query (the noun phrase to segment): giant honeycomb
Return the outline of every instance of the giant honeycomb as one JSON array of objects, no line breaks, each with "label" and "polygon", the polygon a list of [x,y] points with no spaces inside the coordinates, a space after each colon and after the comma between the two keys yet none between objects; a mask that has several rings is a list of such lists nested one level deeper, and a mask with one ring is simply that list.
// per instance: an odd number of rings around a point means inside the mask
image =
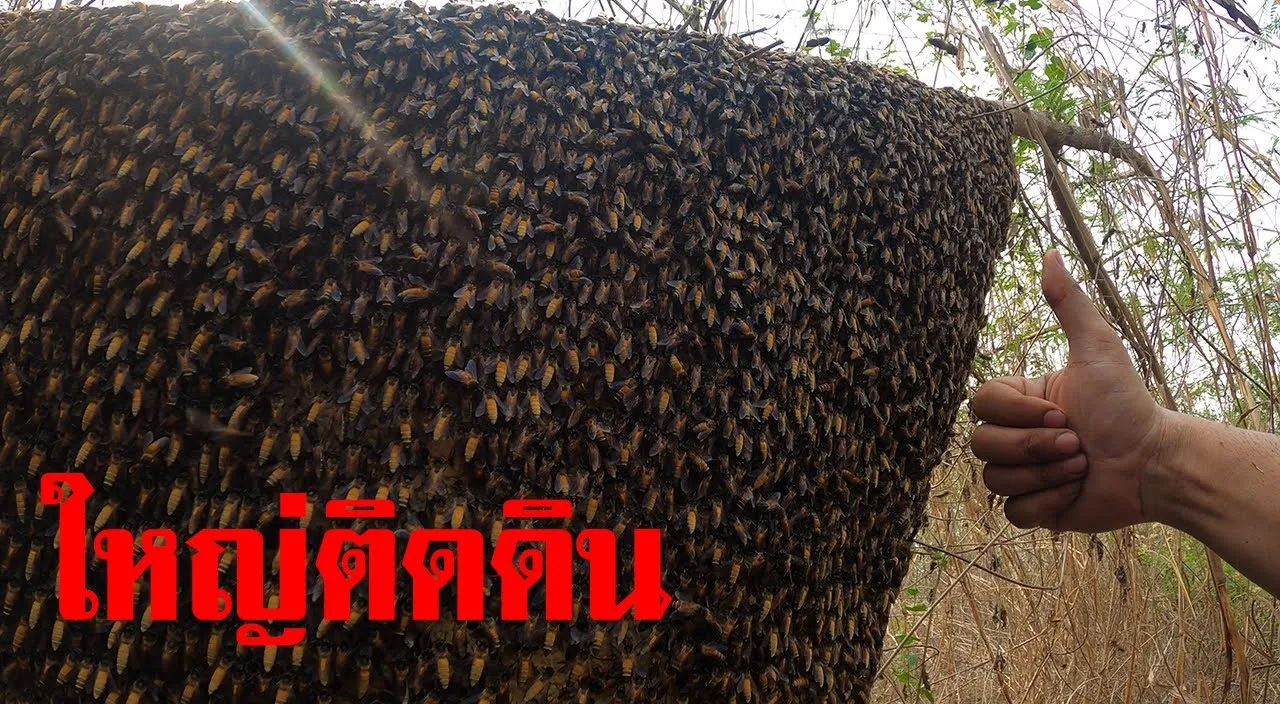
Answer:
[{"label": "giant honeycomb", "polygon": [[[75,9],[0,16],[0,478],[0,700],[7,702],[866,702],[930,481],[963,394],[995,262],[1005,242],[1015,184],[1009,116],[983,102],[878,68],[784,52],[763,53],[735,38],[556,17],[504,7],[383,5],[283,1]],[[189,579],[179,579],[179,619],[63,620],[56,605],[57,510],[38,501],[41,474],[82,471],[96,488],[86,507],[88,529],[169,527],[183,540],[204,527],[246,527],[266,534],[268,568],[280,565],[270,535],[305,525],[312,550],[339,519],[280,517],[280,492],[306,492],[317,507],[330,498],[393,500],[397,515],[364,526],[476,528],[490,548],[502,529],[539,523],[501,515],[507,498],[568,499],[574,512],[555,527],[618,531],[620,586],[630,588],[629,530],[662,529],[662,584],[674,599],[662,620],[588,618],[585,561],[575,559],[572,618],[549,618],[536,585],[527,621],[500,619],[498,579],[486,566],[484,620],[454,620],[446,589],[440,621],[414,620],[402,571],[391,621],[370,618],[366,590],[345,622],[325,621],[312,591],[303,642],[278,649],[236,645],[237,618],[208,622],[191,617]],[[103,593],[102,561],[89,551],[90,586]],[[148,602],[148,577],[135,590],[139,613]]]}]

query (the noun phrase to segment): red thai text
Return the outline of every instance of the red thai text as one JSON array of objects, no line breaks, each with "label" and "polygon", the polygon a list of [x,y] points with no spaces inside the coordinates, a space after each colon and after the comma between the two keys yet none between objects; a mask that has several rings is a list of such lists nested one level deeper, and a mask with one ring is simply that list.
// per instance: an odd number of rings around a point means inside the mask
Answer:
[{"label": "red thai text", "polygon": [[[292,646],[304,639],[305,627],[285,627],[271,634],[267,623],[303,621],[307,615],[309,565],[314,564],[321,586],[323,619],[344,622],[353,612],[353,592],[363,580],[368,593],[367,618],[377,622],[397,619],[397,570],[407,572],[413,620],[435,620],[441,617],[441,591],[452,582],[457,597],[452,616],[460,621],[485,619],[485,539],[476,529],[422,528],[410,531],[402,551],[395,531],[389,528],[330,528],[322,534],[312,563],[305,527],[279,529],[276,584],[268,584],[262,532],[239,528],[204,528],[188,537],[191,610],[196,619],[215,621],[235,616],[245,622],[236,629],[237,642],[247,646]],[[575,555],[587,561],[590,619],[616,621],[629,614],[636,620],[661,620],[673,600],[661,583],[661,530],[635,528],[631,550],[633,591],[618,599],[619,535],[610,529],[588,528],[574,536],[564,529],[509,527],[499,531],[488,563],[500,582],[500,619],[528,620],[531,590],[544,579],[545,619],[565,621],[573,619],[573,563]],[[86,527],[86,502],[95,489],[81,473],[51,473],[41,476],[40,501],[58,508],[57,594],[61,618],[71,621],[94,619],[102,605],[102,596],[88,587],[86,560],[89,548],[105,565],[105,615],[108,620],[132,620],[137,612],[135,585],[146,575],[152,621],[178,619],[179,539],[169,528],[144,529],[137,535],[123,528],[104,529],[91,536]],[[395,503],[387,499],[334,499],[326,502],[323,515],[330,520],[387,519],[395,517]],[[570,519],[573,505],[567,500],[506,500],[503,519]],[[282,493],[279,502],[280,518],[301,519],[310,509],[306,493]],[[234,561],[234,587],[223,589],[219,577]]]}]

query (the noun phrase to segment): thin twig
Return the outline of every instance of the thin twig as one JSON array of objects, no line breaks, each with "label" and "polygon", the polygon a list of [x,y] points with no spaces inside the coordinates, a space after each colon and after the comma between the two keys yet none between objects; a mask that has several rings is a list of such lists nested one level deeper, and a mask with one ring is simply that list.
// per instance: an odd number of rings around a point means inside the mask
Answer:
[{"label": "thin twig", "polygon": [[804,16],[806,19],[806,23],[801,33],[796,46],[797,52],[803,47],[806,36],[811,28],[816,24],[816,11],[819,0],[814,0],[808,8]]},{"label": "thin twig", "polygon": [[965,566],[957,577],[938,595],[921,616],[903,636],[887,657],[883,658],[873,680],[878,679],[886,670],[902,649],[907,641],[930,615],[937,606],[960,582],[968,572],[995,542],[1000,539],[1012,524],[1006,522],[1000,529]]},{"label": "thin twig", "polygon": [[783,40],[777,40],[769,45],[755,50],[738,58],[734,63],[740,63],[749,59],[754,58],[771,50],[783,44]]},{"label": "thin twig", "polygon": [[[1058,584],[1052,586],[1031,584],[1021,581],[980,565],[974,564],[976,568],[986,573],[996,577],[1002,580],[1021,587],[1037,590],[1052,591],[1060,589]],[[917,539],[912,542],[928,550],[942,553],[958,560],[964,561],[965,558],[944,548],[934,546]],[[917,553],[920,554],[929,554],[927,553]]]},{"label": "thin twig", "polygon": [[1074,74],[1052,87],[1038,94],[1013,105],[1009,105],[993,110],[975,114],[962,116],[961,120],[967,120],[980,118],[1012,111],[1028,106],[1036,101],[1065,86],[1083,73],[1086,69],[1081,66]]}]

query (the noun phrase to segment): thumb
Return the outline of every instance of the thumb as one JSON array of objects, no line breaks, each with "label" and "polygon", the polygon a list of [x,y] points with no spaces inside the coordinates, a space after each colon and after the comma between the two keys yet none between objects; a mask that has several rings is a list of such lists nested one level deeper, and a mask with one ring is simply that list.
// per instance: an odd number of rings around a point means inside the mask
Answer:
[{"label": "thumb", "polygon": [[1056,250],[1050,250],[1044,257],[1042,275],[1042,293],[1058,320],[1070,346],[1079,350],[1082,342],[1093,346],[1105,342],[1119,344],[1119,339],[1115,332],[1101,316],[1094,304],[1080,288],[1067,269],[1060,253]]}]

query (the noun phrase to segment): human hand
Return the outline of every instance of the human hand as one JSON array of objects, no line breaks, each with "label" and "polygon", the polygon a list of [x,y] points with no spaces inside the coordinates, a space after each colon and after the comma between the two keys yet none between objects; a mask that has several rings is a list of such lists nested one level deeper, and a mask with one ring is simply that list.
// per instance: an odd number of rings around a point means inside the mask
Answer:
[{"label": "human hand", "polygon": [[1121,341],[1067,271],[1059,253],[1050,250],[1043,262],[1042,291],[1068,339],[1069,357],[1065,368],[1034,379],[1007,377],[989,381],[980,387],[970,405],[975,416],[985,422],[975,430],[971,442],[974,455],[985,461],[984,482],[992,492],[1009,497],[1005,505],[1006,516],[1016,527],[1093,532],[1112,530],[1151,519],[1149,501],[1144,501],[1143,478],[1158,461],[1168,423],[1168,413],[1154,403]]}]

